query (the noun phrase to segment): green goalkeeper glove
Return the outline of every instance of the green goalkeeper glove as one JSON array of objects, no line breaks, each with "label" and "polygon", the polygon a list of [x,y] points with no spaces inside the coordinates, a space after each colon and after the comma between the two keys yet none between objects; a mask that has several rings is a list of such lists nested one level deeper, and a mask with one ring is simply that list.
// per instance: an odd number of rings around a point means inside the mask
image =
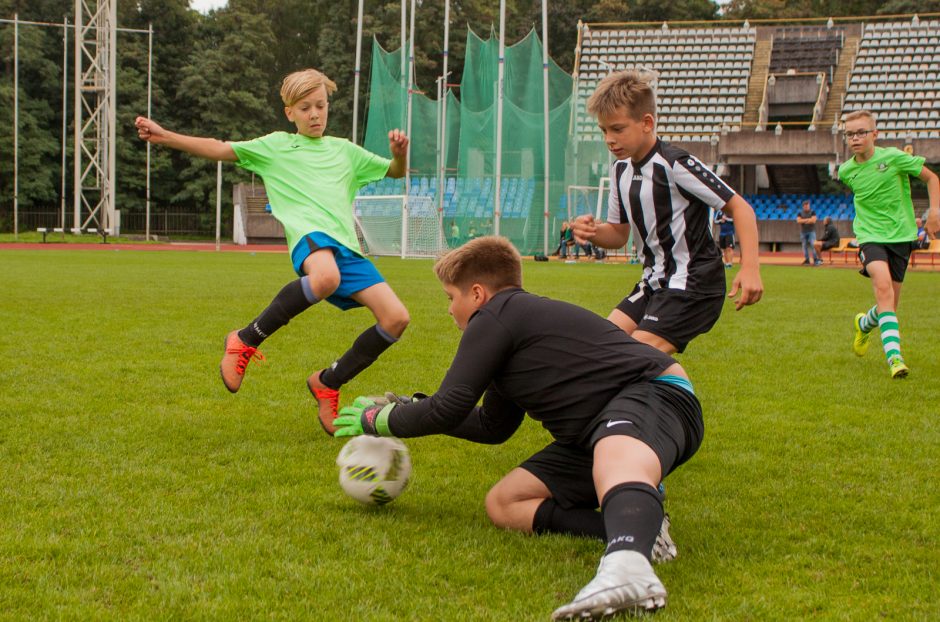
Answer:
[{"label": "green goalkeeper glove", "polygon": [[337,429],[334,436],[338,437],[363,435],[382,436],[392,436],[388,426],[388,416],[398,404],[394,403],[378,404],[374,398],[360,396],[355,399],[352,405],[339,409],[339,415],[333,422]]}]

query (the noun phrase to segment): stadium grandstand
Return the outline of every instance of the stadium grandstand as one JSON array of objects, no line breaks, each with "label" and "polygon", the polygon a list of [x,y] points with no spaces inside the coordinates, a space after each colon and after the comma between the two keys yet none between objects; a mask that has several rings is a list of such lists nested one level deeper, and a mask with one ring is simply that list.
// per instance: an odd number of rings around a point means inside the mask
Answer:
[{"label": "stadium grandstand", "polygon": [[[560,222],[581,213],[603,211],[610,156],[584,104],[600,80],[611,71],[633,68],[655,71],[659,111],[658,133],[708,164],[753,204],[758,216],[763,250],[793,250],[800,240],[795,215],[802,200],[810,200],[820,218],[831,215],[843,236],[851,236],[852,198],[831,176],[849,154],[839,131],[843,114],[866,107],[878,115],[881,145],[913,151],[934,165],[940,162],[940,14],[870,18],[810,19],[787,23],[757,20],[750,22],[580,24],[569,99],[553,94],[552,119],[567,115],[567,136],[552,129],[551,157],[555,179],[544,179],[540,171],[539,148],[512,138],[522,121],[503,131],[510,145],[500,188],[500,212],[494,212],[496,186],[492,169],[493,145],[463,145],[495,130],[468,120],[463,109],[459,128],[447,118],[449,159],[441,174],[432,166],[414,165],[408,197],[427,197],[427,204],[438,204],[440,226],[429,234],[445,237],[441,231],[457,224],[464,237],[471,228],[478,234],[490,232],[494,218],[522,251],[531,253],[554,247]],[[373,86],[368,128],[380,137],[397,121]],[[406,193],[400,181],[388,180],[365,188],[360,196],[392,196]],[[540,57],[528,47],[514,59],[511,45],[507,50],[508,71],[514,63],[539,62],[532,75],[541,70]],[[474,88],[466,71],[460,93],[466,103]],[[431,153],[441,125],[427,129]],[[926,197],[915,193],[915,209],[926,210]],[[543,188],[550,186],[550,205],[544,207]],[[520,87],[536,91],[542,85],[533,80]],[[540,123],[535,123],[535,144],[540,144]],[[422,143],[421,129],[412,133],[415,144]],[[389,203],[380,208],[392,212],[402,208]],[[532,35],[518,45],[539,44]],[[521,97],[513,96],[523,115],[525,106]],[[477,90],[492,97],[492,85]],[[552,79],[555,90],[568,82]],[[471,112],[489,114],[483,107]]]}]

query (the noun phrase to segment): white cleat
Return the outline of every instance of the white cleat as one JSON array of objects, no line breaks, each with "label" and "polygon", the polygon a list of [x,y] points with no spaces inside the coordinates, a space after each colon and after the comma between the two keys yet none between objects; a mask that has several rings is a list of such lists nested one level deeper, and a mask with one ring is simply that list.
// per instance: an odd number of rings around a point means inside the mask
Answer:
[{"label": "white cleat", "polygon": [[655,541],[652,553],[652,559],[653,563],[660,563],[674,560],[677,556],[677,548],[669,533],[669,529],[671,525],[669,515],[664,515],[660,531]]},{"label": "white cleat", "polygon": [[666,606],[667,592],[647,559],[640,552],[621,550],[608,554],[602,558],[596,575],[575,597],[572,602],[555,610],[552,615],[552,620],[598,620],[621,611],[635,613],[650,612]]}]

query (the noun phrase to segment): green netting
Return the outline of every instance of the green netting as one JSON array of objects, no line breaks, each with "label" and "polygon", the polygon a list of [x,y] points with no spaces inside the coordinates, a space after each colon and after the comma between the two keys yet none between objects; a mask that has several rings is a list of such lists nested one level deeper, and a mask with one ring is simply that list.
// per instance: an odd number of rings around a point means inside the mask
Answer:
[{"label": "green netting", "polygon": [[[452,244],[495,231],[497,90],[499,43],[493,35],[485,40],[468,31],[465,64],[458,99],[449,92],[445,116],[438,101],[421,94],[412,95],[411,158],[412,183],[410,193],[433,196],[441,205],[444,234]],[[565,204],[566,157],[569,147],[573,79],[550,60],[549,65],[549,205],[544,205],[545,157],[542,45],[533,31],[527,37],[505,50],[503,117],[499,233],[508,236],[524,254],[554,249],[559,225],[567,211]],[[369,108],[364,146],[377,153],[388,154],[387,132],[394,127],[406,128],[407,84],[402,82],[401,51],[387,52],[374,42]],[[446,178],[439,182],[441,117],[446,118]],[[403,193],[404,184],[387,181],[368,189],[369,194]],[[544,234],[547,213],[548,240]],[[460,233],[452,235],[454,225]]]}]

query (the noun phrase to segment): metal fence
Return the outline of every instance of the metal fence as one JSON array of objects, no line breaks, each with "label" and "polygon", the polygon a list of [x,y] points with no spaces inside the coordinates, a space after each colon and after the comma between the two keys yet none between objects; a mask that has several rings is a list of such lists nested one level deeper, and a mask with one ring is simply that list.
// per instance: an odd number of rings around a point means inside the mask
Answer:
[{"label": "metal fence", "polygon": [[[150,221],[150,234],[163,237],[184,236],[215,237],[215,214],[176,212],[169,210],[151,210]],[[50,229],[62,226],[62,218],[60,210],[33,210],[27,211],[20,209],[18,213],[18,228],[20,232],[34,231],[38,228]],[[146,231],[146,214],[142,212],[121,211],[121,235],[143,235]],[[0,232],[13,233],[13,213],[11,208],[0,208]],[[222,221],[222,239],[231,238],[232,224],[230,219]],[[65,229],[70,229],[73,225],[72,212],[66,212]]]}]

